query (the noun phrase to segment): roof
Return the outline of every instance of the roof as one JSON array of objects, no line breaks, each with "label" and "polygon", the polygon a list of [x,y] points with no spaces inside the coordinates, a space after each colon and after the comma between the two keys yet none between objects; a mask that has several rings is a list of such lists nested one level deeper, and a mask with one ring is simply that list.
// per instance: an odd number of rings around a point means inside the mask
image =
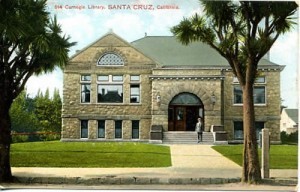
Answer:
[{"label": "roof", "polygon": [[284,109],[284,110],[290,119],[291,119],[296,123],[298,123],[298,109],[286,109],[288,108]]},{"label": "roof", "polygon": [[[183,45],[173,36],[147,36],[132,42],[131,44],[136,48],[163,66],[195,66],[212,67],[216,67],[229,66],[228,62],[215,50],[208,45],[201,42],[193,42],[187,46]],[[266,59],[262,59],[259,64],[261,66],[270,66],[275,67],[280,65],[271,62]]]}]

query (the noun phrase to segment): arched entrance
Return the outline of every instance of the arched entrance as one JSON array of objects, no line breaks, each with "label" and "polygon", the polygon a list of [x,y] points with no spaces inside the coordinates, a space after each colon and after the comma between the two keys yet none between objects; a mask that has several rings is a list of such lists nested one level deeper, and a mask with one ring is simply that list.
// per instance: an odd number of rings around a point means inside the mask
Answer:
[{"label": "arched entrance", "polygon": [[[204,118],[204,106],[202,102],[196,95],[189,93],[180,93],[173,98],[169,104],[168,111],[168,131],[193,131],[195,130],[195,126],[197,122],[197,119],[199,116],[202,117],[202,121]],[[202,122],[202,125],[204,125],[204,122]]]}]

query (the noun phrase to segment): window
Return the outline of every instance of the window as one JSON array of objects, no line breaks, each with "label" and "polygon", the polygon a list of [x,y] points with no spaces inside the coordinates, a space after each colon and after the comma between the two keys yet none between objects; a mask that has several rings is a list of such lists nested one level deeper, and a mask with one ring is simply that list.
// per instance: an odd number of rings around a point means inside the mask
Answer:
[{"label": "window", "polygon": [[138,84],[131,84],[130,87],[130,102],[133,103],[140,103],[140,85]]},{"label": "window", "polygon": [[[265,77],[263,76],[259,76],[261,77],[257,77],[255,80],[255,83],[265,83]],[[233,77],[233,83],[239,83],[238,78],[237,77]]]},{"label": "window", "polygon": [[137,120],[133,120],[132,123],[132,139],[139,139],[139,121]]},{"label": "window", "polygon": [[98,94],[97,99],[98,97],[98,103],[123,103],[123,76],[121,75],[99,75],[97,79],[98,81]]},{"label": "window", "polygon": [[131,85],[130,86],[130,103],[140,103],[140,86],[139,81],[140,83],[140,76],[138,75],[131,75],[130,78]]},{"label": "window", "polygon": [[[253,94],[254,104],[266,104],[266,93],[264,84],[266,83],[266,79],[264,76],[260,76],[255,79],[255,84],[253,90],[254,93]],[[234,94],[233,98],[234,104],[242,104],[243,102],[242,93],[242,89],[239,85],[239,82],[236,76],[233,79],[233,85],[234,83],[233,90]]]},{"label": "window", "polygon": [[98,123],[98,138],[105,138],[105,120],[99,120]]},{"label": "window", "polygon": [[81,103],[90,103],[91,87],[91,75],[81,75]]},{"label": "window", "polygon": [[244,138],[243,135],[243,122],[241,121],[237,121],[239,122],[234,122],[234,139],[238,140],[242,140]]},{"label": "window", "polygon": [[139,83],[140,79],[140,76],[138,75],[131,75],[130,78],[131,83],[133,81],[138,81]]},{"label": "window", "polygon": [[81,87],[81,103],[90,103],[90,99],[91,85],[89,84],[82,84]]},{"label": "window", "polygon": [[240,86],[239,85],[235,85],[237,86],[234,86],[234,104],[241,104],[243,103],[242,94],[242,90]]},{"label": "window", "polygon": [[[253,94],[254,104],[266,104],[266,99],[265,92],[266,94],[265,87],[265,86],[254,86]],[[239,85],[235,85],[233,89],[234,89],[234,104],[243,104],[243,96],[241,87]]]},{"label": "window", "polygon": [[265,81],[265,77],[261,76],[262,77],[257,77],[255,81],[255,83],[267,83]]},{"label": "window", "polygon": [[130,78],[131,83],[130,88],[130,102],[133,103],[140,103],[140,83],[139,85],[140,80],[140,76],[138,75],[131,75]]},{"label": "window", "polygon": [[83,138],[88,138],[88,120],[81,120],[81,132],[80,137]]},{"label": "window", "polygon": [[[234,124],[234,139],[238,140],[242,140],[244,138],[243,127],[243,122],[241,121],[235,121]],[[264,122],[255,122],[256,134],[257,141],[259,138],[259,134],[264,127]]]},{"label": "window", "polygon": [[112,77],[112,81],[115,82],[123,82],[123,76],[121,75],[113,75]]},{"label": "window", "polygon": [[98,66],[122,66],[124,65],[124,61],[123,61],[122,57],[121,57],[118,55],[114,53],[107,53],[100,57],[100,58],[97,63]]},{"label": "window", "polygon": [[263,86],[257,86],[255,87],[254,88],[254,103],[257,104],[263,104],[267,103],[265,101],[265,87]]},{"label": "window", "polygon": [[91,75],[81,75],[81,81],[84,82],[91,82]]},{"label": "window", "polygon": [[115,123],[115,138],[117,139],[121,139],[122,137],[122,121],[120,120],[116,120]]},{"label": "window", "polygon": [[103,82],[108,81],[109,81],[109,76],[107,75],[99,75],[97,79],[99,81],[105,81]]}]

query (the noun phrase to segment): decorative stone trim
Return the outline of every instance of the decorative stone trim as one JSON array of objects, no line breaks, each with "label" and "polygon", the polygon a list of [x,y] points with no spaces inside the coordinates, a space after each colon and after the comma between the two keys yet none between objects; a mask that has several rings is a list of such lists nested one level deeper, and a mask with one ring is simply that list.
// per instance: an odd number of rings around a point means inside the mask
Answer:
[{"label": "decorative stone trim", "polygon": [[[281,71],[286,67],[284,66],[258,66],[257,70],[260,71]],[[232,69],[230,68],[224,68],[221,70],[228,71],[232,71]]]},{"label": "decorative stone trim", "polygon": [[[94,64],[98,67],[103,67],[101,68],[108,67],[120,67],[127,66],[128,62],[127,58],[123,52],[116,48],[112,46],[111,46],[109,47],[108,47],[102,50],[97,53],[93,60]],[[100,58],[106,54],[110,54],[108,53],[119,55],[117,56],[121,57],[124,63],[123,65],[98,65],[98,62]]]},{"label": "decorative stone trim", "polygon": [[184,75],[185,76],[178,75],[180,76],[167,76],[163,75],[165,76],[159,75],[151,75],[149,76],[150,80],[224,80],[225,78],[225,76],[190,76]]}]

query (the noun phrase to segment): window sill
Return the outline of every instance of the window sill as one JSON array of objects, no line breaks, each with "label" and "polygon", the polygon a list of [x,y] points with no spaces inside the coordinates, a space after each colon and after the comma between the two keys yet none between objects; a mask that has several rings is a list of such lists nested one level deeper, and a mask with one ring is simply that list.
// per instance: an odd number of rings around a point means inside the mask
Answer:
[{"label": "window sill", "polygon": [[80,103],[80,105],[99,105],[108,106],[106,105],[115,106],[140,106],[143,104],[141,103]]},{"label": "window sill", "polygon": [[[254,104],[255,107],[265,107],[268,105],[266,104]],[[244,105],[242,104],[233,104],[234,107],[241,107]]]}]

